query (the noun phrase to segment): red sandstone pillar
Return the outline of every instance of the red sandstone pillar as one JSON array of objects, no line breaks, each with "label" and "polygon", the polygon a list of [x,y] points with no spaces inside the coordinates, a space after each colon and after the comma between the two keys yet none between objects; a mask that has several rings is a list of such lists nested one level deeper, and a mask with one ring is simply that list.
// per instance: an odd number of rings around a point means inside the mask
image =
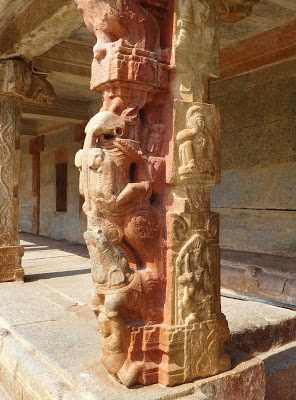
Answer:
[{"label": "red sandstone pillar", "polygon": [[147,385],[158,382],[171,386],[219,373],[230,368],[230,359],[222,347],[229,336],[228,326],[220,306],[220,274],[219,215],[210,211],[210,188],[220,180],[220,126],[219,113],[216,107],[207,103],[208,80],[218,74],[217,67],[219,47],[218,28],[219,16],[232,21],[235,13],[243,13],[250,9],[251,2],[224,0],[218,1],[116,0],[112,3],[100,0],[77,0],[79,8],[83,11],[86,25],[97,40],[92,67],[91,89],[103,94],[103,108],[88,122],[83,149],[77,153],[76,164],[80,171],[80,192],[85,199],[83,209],[87,216],[88,227],[85,237],[92,264],[92,273],[95,289],[92,305],[103,337],[103,363],[114,378],[129,387],[137,383]]},{"label": "red sandstone pillar", "polygon": [[35,234],[39,234],[40,218],[40,152],[44,150],[44,136],[38,136],[38,137],[30,139],[29,146],[29,152],[32,156],[32,230]]}]

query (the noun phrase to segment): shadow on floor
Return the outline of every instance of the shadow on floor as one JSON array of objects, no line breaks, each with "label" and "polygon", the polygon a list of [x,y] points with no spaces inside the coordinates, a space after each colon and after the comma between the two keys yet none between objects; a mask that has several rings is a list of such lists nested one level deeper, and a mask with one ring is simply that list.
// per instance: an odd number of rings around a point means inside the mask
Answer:
[{"label": "shadow on floor", "polygon": [[88,274],[92,271],[89,269],[83,269],[79,270],[59,271],[47,273],[29,274],[25,274],[24,281],[27,282],[32,282],[45,279],[49,279],[59,277],[71,276]]}]

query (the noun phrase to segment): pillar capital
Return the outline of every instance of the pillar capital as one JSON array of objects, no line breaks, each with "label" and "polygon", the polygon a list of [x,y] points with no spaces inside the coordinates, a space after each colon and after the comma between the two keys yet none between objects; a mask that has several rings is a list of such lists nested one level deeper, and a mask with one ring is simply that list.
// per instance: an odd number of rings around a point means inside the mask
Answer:
[{"label": "pillar capital", "polygon": [[23,100],[46,105],[47,104],[51,104],[55,96],[54,90],[52,86],[43,76],[35,74],[30,68],[30,64],[20,60],[11,59],[9,60],[4,60],[0,62],[0,96],[9,96],[19,100]]}]

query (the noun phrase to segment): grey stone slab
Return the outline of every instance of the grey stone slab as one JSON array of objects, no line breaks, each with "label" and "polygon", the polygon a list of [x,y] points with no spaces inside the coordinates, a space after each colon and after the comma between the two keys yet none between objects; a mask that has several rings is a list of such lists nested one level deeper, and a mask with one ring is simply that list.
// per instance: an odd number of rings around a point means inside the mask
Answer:
[{"label": "grey stone slab", "polygon": [[69,380],[66,377],[62,370],[53,365],[40,354],[29,343],[25,342],[22,338],[18,338],[9,331],[7,336],[3,342],[0,351],[1,382],[6,390],[11,394],[13,400],[18,399],[31,400],[81,400],[85,398],[84,394]]},{"label": "grey stone slab", "polygon": [[16,282],[11,283],[2,283],[0,289],[0,320],[4,321],[10,326],[14,326],[26,324],[30,324],[43,321],[60,319],[66,316],[67,312],[63,310],[60,306],[54,304],[47,299],[37,294],[24,284]]},{"label": "grey stone slab", "polygon": [[40,279],[39,282],[49,288],[53,289],[67,298],[81,305],[90,303],[93,284],[90,273],[83,275],[80,274],[72,276],[54,278],[46,279]]},{"label": "grey stone slab", "polygon": [[293,118],[295,115],[295,107],[294,102],[291,102],[291,97],[295,91],[296,81],[296,76],[291,76],[284,79],[276,79],[267,82],[263,85],[254,86],[245,90],[232,92],[231,96],[227,95],[223,97],[214,97],[211,101],[221,108],[222,120],[222,127],[223,131],[228,131],[233,129],[237,129],[250,126],[260,125],[281,119]]},{"label": "grey stone slab", "polygon": [[[267,122],[262,121],[258,124],[252,120],[249,125],[240,128],[235,126],[232,130],[225,130],[222,132],[221,145],[221,152],[222,170],[229,169],[238,169],[259,166],[267,166],[273,164],[290,163],[296,162],[295,131],[296,120],[294,111],[294,117],[286,118],[279,118],[278,120]],[[222,111],[222,116],[227,114],[227,110]],[[239,116],[234,117],[239,119]]]},{"label": "grey stone slab", "polygon": [[40,274],[48,272],[68,271],[75,270],[90,270],[90,260],[86,258],[77,256],[73,257],[74,256],[69,256],[54,258],[45,256],[41,259],[33,259],[29,260],[27,259],[23,260],[22,265],[25,270],[25,274],[33,274],[40,273]]},{"label": "grey stone slab", "polygon": [[21,243],[26,249],[28,254],[30,254],[30,249],[34,249],[35,247],[39,247],[48,250],[55,249],[53,250],[58,250],[72,254],[75,254],[88,257],[87,249],[85,245],[70,243],[64,241],[56,240],[41,236],[25,233],[20,233]]},{"label": "grey stone slab", "polygon": [[77,302],[66,297],[62,294],[53,289],[42,284],[37,281],[33,282],[26,282],[26,287],[30,290],[34,291],[37,295],[45,297],[47,299],[55,304],[59,305],[65,309],[69,307],[71,307],[77,304]]},{"label": "grey stone slab", "polygon": [[252,252],[266,253],[294,257],[296,256],[296,211],[254,210],[235,209],[223,208],[214,208],[213,210],[220,213],[221,217],[220,242],[221,247],[225,249]]},{"label": "grey stone slab", "polygon": [[221,299],[222,311],[225,315],[228,322],[231,334],[243,333],[247,331],[255,331],[260,328],[263,329],[271,325],[277,326],[286,321],[296,319],[296,311],[290,310],[252,301],[246,301],[222,297]]},{"label": "grey stone slab", "polygon": [[258,359],[259,358],[264,361],[267,376],[268,375],[272,375],[280,371],[287,370],[291,368],[296,369],[296,342],[294,342],[272,349],[268,352],[258,355]]},{"label": "grey stone slab", "polygon": [[[136,387],[132,389],[128,389],[114,380],[101,363],[102,350],[101,345],[101,336],[96,327],[89,323],[77,314],[85,308],[75,306],[65,311],[62,307],[47,299],[48,291],[42,292],[43,285],[36,291],[35,285],[31,284],[3,283],[1,287],[0,305],[1,325],[5,328],[0,331],[0,363],[4,372],[2,374],[9,387],[13,382],[14,389],[18,394],[25,386],[37,399],[48,400],[80,400],[84,399],[101,400],[119,399],[126,400],[163,400],[176,399],[188,396],[195,396],[199,400],[200,387],[207,385],[206,380],[199,380],[195,383],[191,383],[172,388],[168,388],[158,384],[147,387]],[[212,390],[216,391],[220,384],[219,378],[223,380],[223,391],[227,392],[227,382],[231,379],[240,379],[241,374],[249,374],[250,368],[261,368],[256,360],[250,365],[242,366],[246,360],[238,359],[239,369],[210,379]],[[65,288],[69,285],[78,290],[78,286],[69,277],[59,278],[64,281]],[[247,394],[242,400],[248,400]]]},{"label": "grey stone slab", "polygon": [[265,167],[259,167],[229,170],[223,170],[222,175],[221,184],[213,187],[211,195],[211,199],[212,207],[235,208],[251,208],[268,209],[291,210],[296,210],[296,163],[287,163],[283,164],[275,164]]},{"label": "grey stone slab", "polygon": [[[121,398],[123,400],[134,400],[144,399],[151,400],[177,398],[193,393],[193,384],[189,384],[174,388],[166,388],[161,385],[154,385],[150,387],[140,388],[131,390],[116,382],[106,371],[100,361],[102,353],[100,342],[100,334],[97,329],[86,324],[74,318],[69,318],[62,320],[45,322],[14,327],[10,332],[20,338],[22,342],[28,343],[40,360],[42,360],[57,372],[61,382],[58,387],[56,379],[50,382],[50,386],[54,385],[57,391],[59,387],[63,388],[64,381],[74,384],[84,395],[87,399],[106,400]],[[11,358],[11,363],[15,362],[15,366],[19,364],[19,357],[14,354]],[[68,397],[60,397],[60,399],[65,399]]]}]

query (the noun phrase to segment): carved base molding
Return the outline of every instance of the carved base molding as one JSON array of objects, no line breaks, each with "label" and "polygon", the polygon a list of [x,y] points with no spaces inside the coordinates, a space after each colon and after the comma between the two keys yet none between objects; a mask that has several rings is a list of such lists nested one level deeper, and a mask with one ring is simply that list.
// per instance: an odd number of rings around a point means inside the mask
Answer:
[{"label": "carved base molding", "polygon": [[20,266],[21,262],[21,258],[24,253],[23,247],[19,246],[9,246],[5,247],[0,247],[0,282],[2,282],[18,280],[23,281],[24,271]]}]

